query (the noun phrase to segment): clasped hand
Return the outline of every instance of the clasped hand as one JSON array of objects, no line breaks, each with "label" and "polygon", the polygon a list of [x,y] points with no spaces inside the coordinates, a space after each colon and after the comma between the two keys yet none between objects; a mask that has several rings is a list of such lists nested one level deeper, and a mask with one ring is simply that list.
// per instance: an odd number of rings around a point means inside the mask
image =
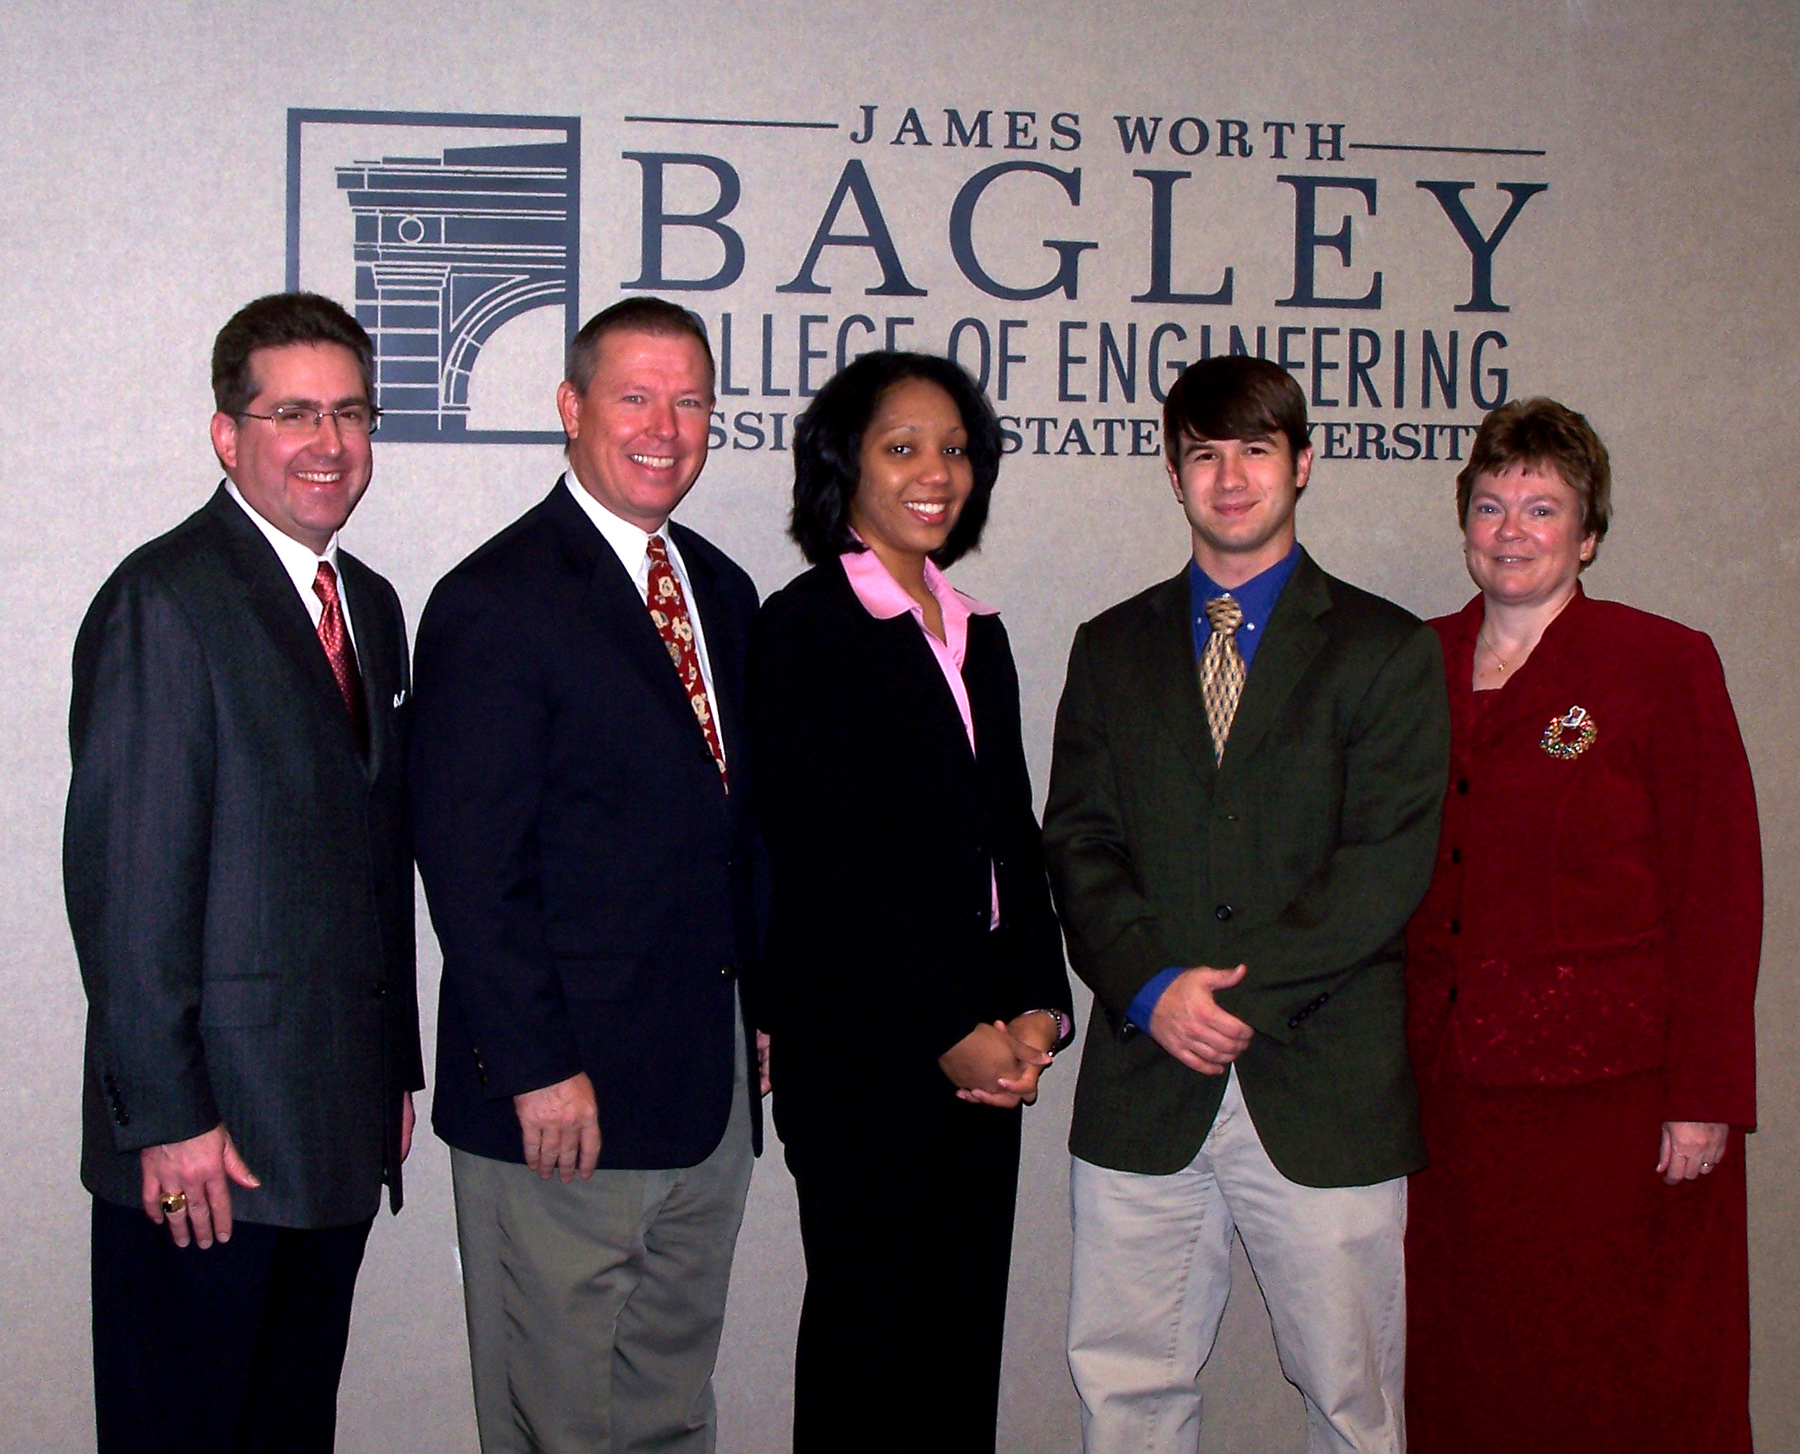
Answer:
[{"label": "clasped hand", "polygon": [[1249,1045],[1254,1035],[1253,1027],[1216,1004],[1215,992],[1241,983],[1248,969],[1241,963],[1228,971],[1202,966],[1186,970],[1169,984],[1155,1005],[1147,1031],[1164,1050],[1188,1068],[1209,1075],[1222,1074]]},{"label": "clasped hand", "polygon": [[1050,1048],[1058,1031],[1052,1016],[1034,1010],[1011,1020],[979,1025],[938,1059],[942,1071],[957,1087],[958,1099],[1005,1109],[1036,1102],[1039,1075],[1055,1059]]}]

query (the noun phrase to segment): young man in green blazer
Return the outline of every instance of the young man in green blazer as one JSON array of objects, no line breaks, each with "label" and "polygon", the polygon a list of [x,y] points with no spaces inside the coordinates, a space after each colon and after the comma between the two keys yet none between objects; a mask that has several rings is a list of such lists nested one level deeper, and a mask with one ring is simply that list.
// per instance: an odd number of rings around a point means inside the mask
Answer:
[{"label": "young man in green blazer", "polygon": [[1325,574],[1296,543],[1294,514],[1311,467],[1303,393],[1288,372],[1262,359],[1222,356],[1190,366],[1168,395],[1163,419],[1169,478],[1192,531],[1192,561],[1179,573],[1080,627],[1057,720],[1044,838],[1074,968],[1096,994],[1071,1128],[1074,1260],[1069,1343],[1088,1452],[1195,1450],[1200,1426],[1199,1376],[1228,1297],[1230,1236],[1240,1233],[1270,1309],[1283,1368],[1305,1397],[1311,1451],[1395,1451],[1403,1447],[1405,1179],[1425,1163],[1405,1047],[1402,931],[1430,878],[1448,762],[1447,703],[1436,636],[1405,610]]}]

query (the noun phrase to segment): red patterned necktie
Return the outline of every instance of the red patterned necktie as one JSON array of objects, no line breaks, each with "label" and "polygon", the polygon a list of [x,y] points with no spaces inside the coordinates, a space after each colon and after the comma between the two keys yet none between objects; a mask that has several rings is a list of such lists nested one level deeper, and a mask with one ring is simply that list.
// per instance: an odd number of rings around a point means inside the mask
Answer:
[{"label": "red patterned necktie", "polygon": [[727,791],[729,782],[723,748],[701,670],[692,622],[680,585],[669,560],[666,545],[659,535],[650,535],[647,544],[648,572],[646,604],[653,622],[666,647]]},{"label": "red patterned necktie", "polygon": [[316,631],[346,706],[356,727],[359,741],[367,748],[367,715],[359,669],[342,610],[336,573],[328,561],[320,560],[312,587],[323,607]]}]

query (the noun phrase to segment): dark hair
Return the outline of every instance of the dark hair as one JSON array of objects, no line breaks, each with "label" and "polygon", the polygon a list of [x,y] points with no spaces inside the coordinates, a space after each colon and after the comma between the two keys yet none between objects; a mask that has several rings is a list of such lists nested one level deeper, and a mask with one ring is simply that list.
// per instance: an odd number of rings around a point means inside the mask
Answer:
[{"label": "dark hair", "polygon": [[374,403],[373,376],[374,347],[366,330],[337,302],[316,293],[292,292],[266,295],[242,307],[218,332],[213,347],[211,371],[216,410],[229,416],[241,416],[255,397],[259,387],[252,368],[252,357],[257,351],[299,344],[337,344],[355,355],[370,402]]},{"label": "dark hair", "polygon": [[818,565],[845,553],[865,549],[851,533],[848,510],[859,484],[862,438],[884,395],[894,386],[909,379],[925,380],[942,388],[955,404],[963,424],[974,481],[973,490],[944,544],[929,557],[943,568],[979,546],[1001,457],[1001,430],[990,403],[969,373],[949,358],[917,353],[878,351],[861,355],[831,378],[795,424],[793,447],[795,468],[794,501],[789,532],[808,561]]},{"label": "dark hair", "polygon": [[1163,413],[1164,446],[1169,463],[1177,465],[1183,439],[1241,440],[1282,435],[1288,440],[1294,462],[1309,445],[1305,395],[1289,371],[1272,362],[1245,355],[1223,355],[1196,362],[1184,370],[1166,396]]},{"label": "dark hair", "polygon": [[585,394],[596,369],[600,341],[609,333],[634,332],[664,337],[687,336],[698,341],[706,357],[709,373],[717,370],[705,327],[697,315],[675,303],[652,296],[627,297],[591,317],[569,343],[565,357],[565,377],[578,394]]},{"label": "dark hair", "polygon": [[[1457,476],[1456,498],[1459,526],[1465,529],[1474,485],[1479,475],[1500,473],[1518,464],[1540,471],[1552,468],[1574,491],[1581,505],[1583,534],[1593,534],[1596,555],[1609,527],[1611,482],[1609,453],[1585,417],[1551,398],[1537,397],[1503,404],[1486,414],[1471,445],[1467,462]],[[1592,557],[1581,563],[1584,570]]]}]

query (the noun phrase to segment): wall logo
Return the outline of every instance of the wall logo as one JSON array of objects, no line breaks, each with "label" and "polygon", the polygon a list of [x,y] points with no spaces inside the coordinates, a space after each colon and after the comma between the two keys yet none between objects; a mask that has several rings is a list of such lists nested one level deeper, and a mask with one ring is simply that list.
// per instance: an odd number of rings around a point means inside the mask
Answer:
[{"label": "wall logo", "polygon": [[563,443],[548,380],[561,377],[563,349],[578,327],[580,127],[579,118],[290,108],[288,119],[287,287],[320,291],[348,303],[376,343],[376,387],[384,441]]}]

